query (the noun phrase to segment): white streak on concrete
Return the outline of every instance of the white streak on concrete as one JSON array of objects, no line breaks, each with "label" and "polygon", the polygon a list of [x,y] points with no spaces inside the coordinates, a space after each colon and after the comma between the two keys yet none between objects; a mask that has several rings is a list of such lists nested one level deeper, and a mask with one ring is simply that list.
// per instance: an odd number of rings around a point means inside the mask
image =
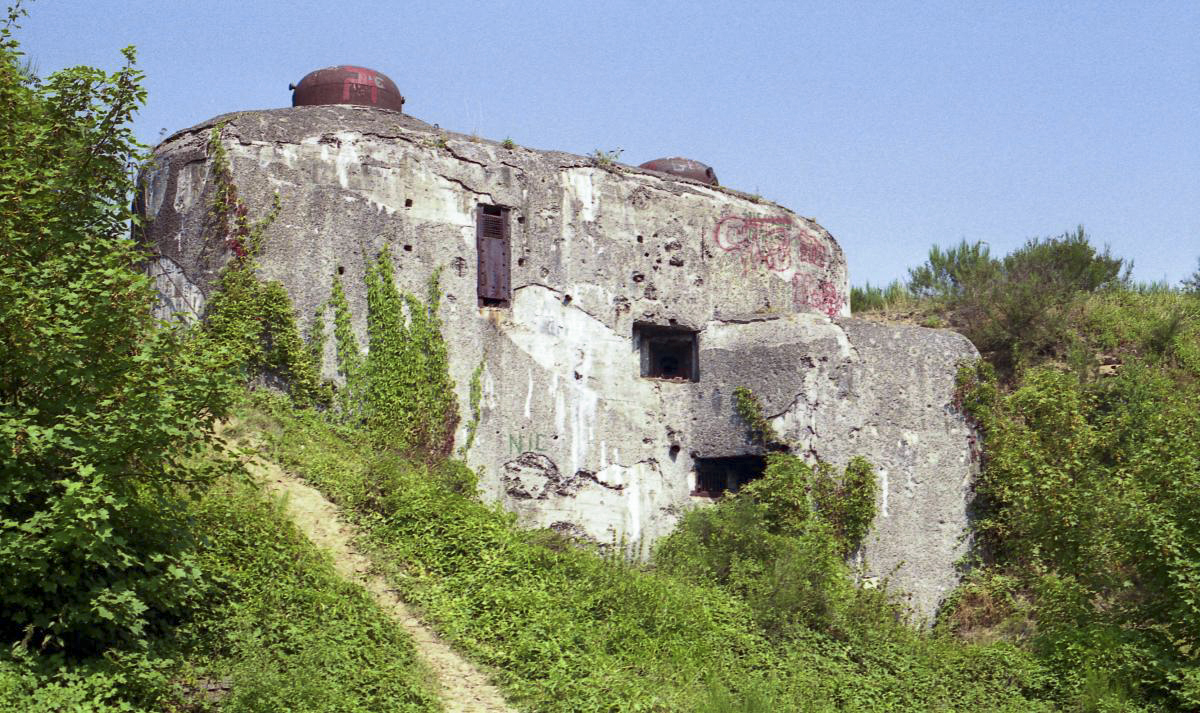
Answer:
[{"label": "white streak on concrete", "polygon": [[531,408],[533,392],[533,376],[532,369],[529,369],[528,376],[528,384],[526,397],[524,407],[524,416],[527,420],[531,418]]}]

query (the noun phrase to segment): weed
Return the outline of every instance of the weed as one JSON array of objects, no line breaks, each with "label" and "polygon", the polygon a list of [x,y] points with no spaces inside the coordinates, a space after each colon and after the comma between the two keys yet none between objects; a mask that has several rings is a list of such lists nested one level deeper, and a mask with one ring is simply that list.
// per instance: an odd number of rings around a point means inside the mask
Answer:
[{"label": "weed", "polygon": [[618,148],[610,151],[606,151],[599,149],[595,150],[588,156],[596,166],[608,168],[615,166],[620,157],[624,149]]}]

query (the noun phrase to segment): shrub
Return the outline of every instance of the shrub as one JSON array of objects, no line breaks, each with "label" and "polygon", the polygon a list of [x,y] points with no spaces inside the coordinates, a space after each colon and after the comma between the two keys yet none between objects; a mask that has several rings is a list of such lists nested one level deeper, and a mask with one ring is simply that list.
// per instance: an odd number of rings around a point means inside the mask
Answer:
[{"label": "shrub", "polygon": [[952,324],[963,332],[992,362],[1009,374],[1018,364],[1034,362],[1066,352],[1070,336],[1068,332],[1082,296],[1125,283],[1129,275],[1122,275],[1124,261],[1092,247],[1081,225],[1076,231],[1045,240],[1033,239],[1000,260],[991,258],[985,245],[965,243],[946,251],[933,247],[925,265],[910,271],[909,288],[916,294],[937,299],[949,309]]},{"label": "shrub", "polygon": [[675,531],[664,539],[656,551],[655,562],[665,571],[694,580],[711,582],[728,588],[749,603],[758,623],[773,637],[794,636],[799,630],[812,629],[829,632],[844,628],[843,610],[856,596],[845,558],[857,549],[875,514],[875,480],[870,465],[856,458],[840,480],[834,478],[827,464],[810,467],[791,454],[771,453],[765,475],[710,507],[689,511]]},{"label": "shrub", "polygon": [[[1118,697],[1128,690],[1141,699],[1162,700],[1185,709],[1200,704],[1194,685],[1200,641],[1192,623],[1200,619],[1200,516],[1200,395],[1193,381],[1175,379],[1169,370],[1131,360],[1111,379],[1084,383],[1077,375],[1044,368],[1030,370],[1015,391],[1001,394],[986,378],[974,377],[975,387],[964,399],[986,432],[986,461],[978,486],[985,507],[974,527],[995,567],[1019,577],[1033,598],[1038,629],[1030,642],[1042,658],[1051,663],[1066,696],[1095,696],[1101,687]],[[1105,673],[1103,687],[1093,676]]]},{"label": "shrub", "polygon": [[112,75],[86,66],[63,70],[42,81],[21,70],[19,47],[11,35],[19,12],[12,9],[0,36],[0,100],[6,118],[0,136],[0,338],[0,569],[0,638],[42,649],[87,653],[121,642],[139,642],[184,613],[202,590],[181,513],[180,494],[208,480],[218,468],[198,465],[191,457],[207,447],[214,422],[226,412],[234,390],[218,359],[185,346],[180,335],[157,324],[151,313],[156,298],[138,264],[143,257],[128,238],[132,169],[140,149],[127,122],[144,97],[132,48],[123,51],[128,64]]},{"label": "shrub", "polygon": [[917,297],[933,298],[954,304],[972,298],[979,289],[994,280],[1000,267],[997,261],[990,256],[990,248],[982,241],[970,244],[963,240],[960,244],[944,250],[937,246],[931,246],[926,264],[909,270],[908,290]]}]

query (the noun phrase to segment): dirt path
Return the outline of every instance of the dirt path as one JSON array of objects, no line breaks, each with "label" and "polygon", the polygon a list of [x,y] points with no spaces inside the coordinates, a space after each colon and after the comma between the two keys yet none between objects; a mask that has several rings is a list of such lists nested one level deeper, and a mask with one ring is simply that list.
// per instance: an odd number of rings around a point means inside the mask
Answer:
[{"label": "dirt path", "polygon": [[285,495],[287,511],[300,530],[317,546],[330,552],[336,569],[343,577],[365,588],[384,611],[400,623],[413,639],[418,655],[434,675],[440,690],[440,698],[448,713],[516,713],[505,702],[500,692],[481,672],[455,652],[413,614],[394,592],[383,577],[373,574],[370,561],[354,549],[351,543],[354,535],[353,527],[341,519],[338,508],[315,489],[283,471],[277,464],[255,457],[246,464],[251,472],[262,481],[270,492]]}]

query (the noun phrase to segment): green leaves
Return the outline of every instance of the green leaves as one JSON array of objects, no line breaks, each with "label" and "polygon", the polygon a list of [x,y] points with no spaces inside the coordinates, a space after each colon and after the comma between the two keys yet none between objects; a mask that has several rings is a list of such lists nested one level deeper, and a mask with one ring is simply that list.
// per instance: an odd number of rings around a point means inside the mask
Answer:
[{"label": "green leaves", "polygon": [[990,377],[976,373],[962,399],[980,420],[986,435],[986,464],[978,484],[981,514],[974,528],[996,571],[1012,573],[1033,593],[1037,632],[1031,643],[1055,666],[1064,695],[1086,695],[1089,672],[1104,671],[1110,684],[1187,708],[1193,703],[1177,680],[1196,665],[1193,653],[1200,644],[1194,622],[1200,621],[1200,397],[1195,383],[1161,363],[1144,363],[1129,359],[1116,377],[1096,382],[1081,381],[1078,375],[1045,368],[1028,370],[1012,393],[1000,393]]},{"label": "green leaves", "polygon": [[215,467],[185,465],[208,445],[214,421],[227,411],[233,385],[210,355],[186,349],[179,335],[160,328],[151,311],[156,299],[138,265],[145,257],[129,236],[134,169],[143,156],[128,122],[145,97],[131,47],[123,52],[127,64],[111,74],[88,66],[66,69],[42,80],[23,70],[11,22],[0,31],[0,102],[6,117],[0,129],[0,437],[0,611],[0,639],[79,654],[122,643],[136,645],[147,631],[168,624],[164,616],[179,614],[201,591],[195,582],[181,584],[164,566],[186,562],[190,538],[172,503],[212,475]]},{"label": "green leaves", "polygon": [[[449,374],[446,347],[441,333],[439,272],[435,271],[429,282],[425,302],[398,290],[389,252],[385,246],[367,274],[367,323],[369,350],[363,367],[366,423],[378,446],[395,450],[419,459],[434,461],[443,459],[450,454],[458,418],[457,404]],[[355,356],[343,364],[342,369],[356,369]]]}]

